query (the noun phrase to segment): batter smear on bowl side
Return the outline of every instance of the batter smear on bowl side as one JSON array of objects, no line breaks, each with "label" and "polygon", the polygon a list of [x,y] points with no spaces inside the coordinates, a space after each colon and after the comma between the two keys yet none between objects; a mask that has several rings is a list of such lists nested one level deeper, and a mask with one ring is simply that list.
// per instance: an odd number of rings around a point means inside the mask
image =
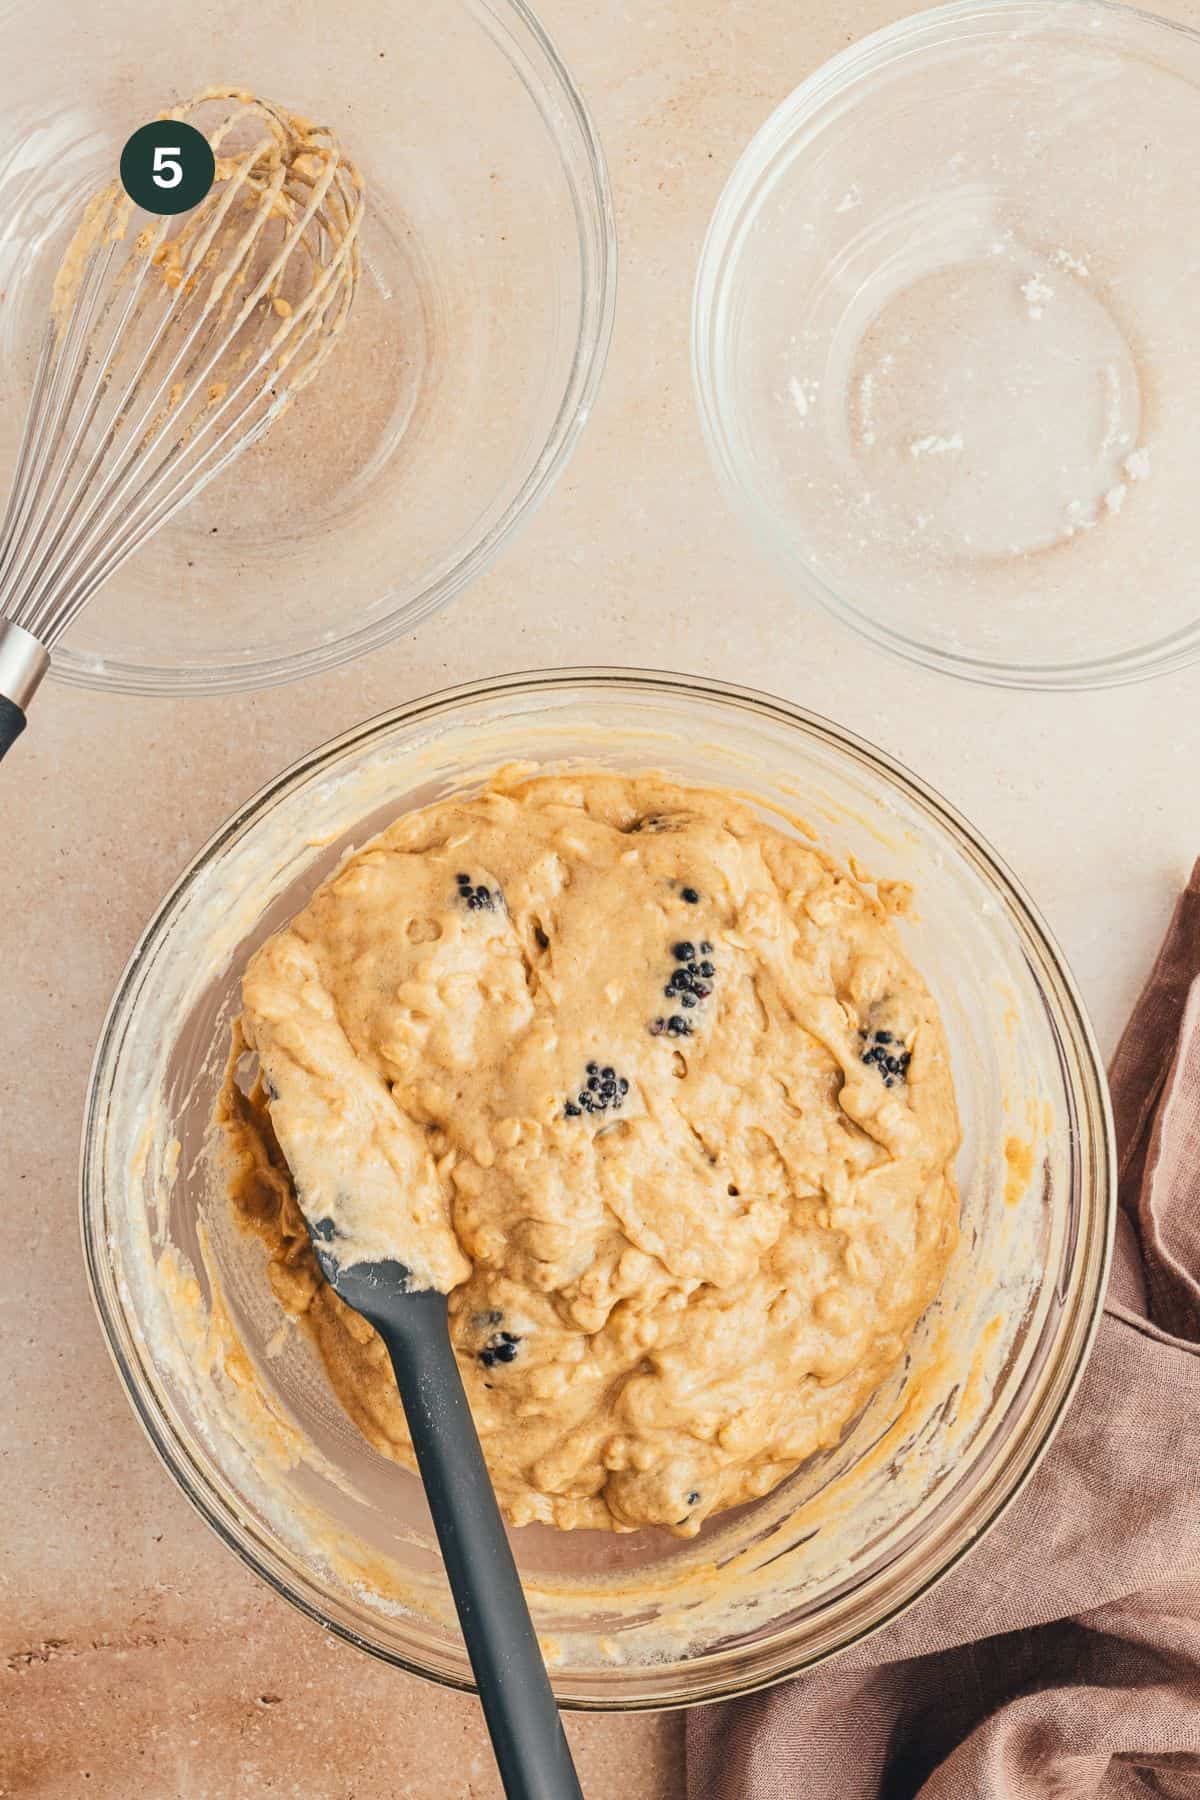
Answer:
[{"label": "batter smear on bowl side", "polygon": [[[897,1360],[940,1282],[956,1239],[958,1122],[946,1043],[933,998],[899,946],[885,889],[873,893],[813,846],[769,824],[730,793],[685,788],[660,775],[500,773],[483,791],[408,814],[350,859],[251,961],[218,1119],[228,1151],[234,1207],[267,1241],[273,1291],[312,1330],[339,1400],[372,1445],[411,1466],[405,1419],[383,1345],[322,1279],[296,1199],[327,1229],[341,1262],[397,1256],[418,1283],[449,1291],[452,1332],[489,1467],[509,1520],[625,1530],[657,1524],[691,1537],[709,1515],[766,1493],[816,1451],[833,1443]],[[289,1169],[271,1127],[274,1115],[293,1154]]]}]

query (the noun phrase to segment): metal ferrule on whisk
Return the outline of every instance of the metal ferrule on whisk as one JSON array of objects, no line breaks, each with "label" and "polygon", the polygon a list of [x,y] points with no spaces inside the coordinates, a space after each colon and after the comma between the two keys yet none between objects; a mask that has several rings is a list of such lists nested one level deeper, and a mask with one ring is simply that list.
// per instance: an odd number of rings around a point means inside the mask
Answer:
[{"label": "metal ferrule on whisk", "polygon": [[25,713],[50,664],[49,655],[39,640],[21,626],[0,617],[0,697],[10,701]]}]

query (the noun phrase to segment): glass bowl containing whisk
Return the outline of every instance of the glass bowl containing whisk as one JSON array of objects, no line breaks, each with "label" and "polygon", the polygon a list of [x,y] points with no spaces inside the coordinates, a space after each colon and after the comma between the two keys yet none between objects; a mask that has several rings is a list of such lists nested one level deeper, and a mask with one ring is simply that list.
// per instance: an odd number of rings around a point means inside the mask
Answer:
[{"label": "glass bowl containing whisk", "polygon": [[70,683],[142,693],[208,693],[253,688],[332,668],[390,641],[445,604],[485,568],[554,484],[586,423],[607,354],[615,292],[615,236],[604,160],[581,96],[524,0],[440,0],[400,10],[381,0],[350,0],[336,9],[308,0],[246,8],[220,0],[202,19],[173,0],[149,13],[129,0],[81,12],[66,0],[49,0],[10,19],[0,80],[0,488],[11,473],[59,261],[88,197],[110,179],[121,144],[135,127],[204,88],[231,81],[333,128],[366,181],[362,277],[348,327],[323,371],[276,425],[113,576],[55,649],[54,672]]}]

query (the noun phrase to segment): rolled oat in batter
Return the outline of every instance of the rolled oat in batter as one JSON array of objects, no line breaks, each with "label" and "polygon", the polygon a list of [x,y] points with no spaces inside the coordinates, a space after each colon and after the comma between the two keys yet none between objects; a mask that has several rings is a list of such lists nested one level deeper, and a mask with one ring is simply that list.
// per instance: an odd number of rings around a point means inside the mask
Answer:
[{"label": "rolled oat in batter", "polygon": [[[840,1433],[895,1362],[939,1283],[955,1241],[957,1117],[945,1040],[933,1000],[900,948],[885,904],[813,847],[769,825],[731,794],[597,772],[529,779],[501,772],[485,791],[408,814],[344,865],[291,924],[261,947],[245,975],[243,1020],[219,1114],[235,1166],[234,1201],[267,1239],[274,1292],[311,1327],[341,1403],[374,1446],[411,1466],[409,1435],[386,1353],[370,1327],[338,1300],[318,1271],[292,1185],[298,1180],[309,1216],[334,1221],[345,1260],[391,1254],[450,1295],[452,1334],[498,1496],[510,1521],[625,1530],[655,1523],[692,1536],[707,1515],[763,1494]],[[248,1097],[233,1078],[247,1048],[262,1072]],[[283,1162],[271,1117],[295,1164]]]}]

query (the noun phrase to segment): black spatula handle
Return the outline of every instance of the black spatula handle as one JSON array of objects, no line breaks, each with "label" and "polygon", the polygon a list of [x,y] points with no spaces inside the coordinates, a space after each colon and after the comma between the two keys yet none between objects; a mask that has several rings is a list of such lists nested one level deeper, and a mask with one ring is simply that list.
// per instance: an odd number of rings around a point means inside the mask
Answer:
[{"label": "black spatula handle", "polygon": [[469,1407],[450,1339],[445,1296],[432,1291],[406,1295],[394,1308],[404,1323],[372,1317],[390,1353],[420,1470],[508,1800],[582,1800],[581,1791]]}]

